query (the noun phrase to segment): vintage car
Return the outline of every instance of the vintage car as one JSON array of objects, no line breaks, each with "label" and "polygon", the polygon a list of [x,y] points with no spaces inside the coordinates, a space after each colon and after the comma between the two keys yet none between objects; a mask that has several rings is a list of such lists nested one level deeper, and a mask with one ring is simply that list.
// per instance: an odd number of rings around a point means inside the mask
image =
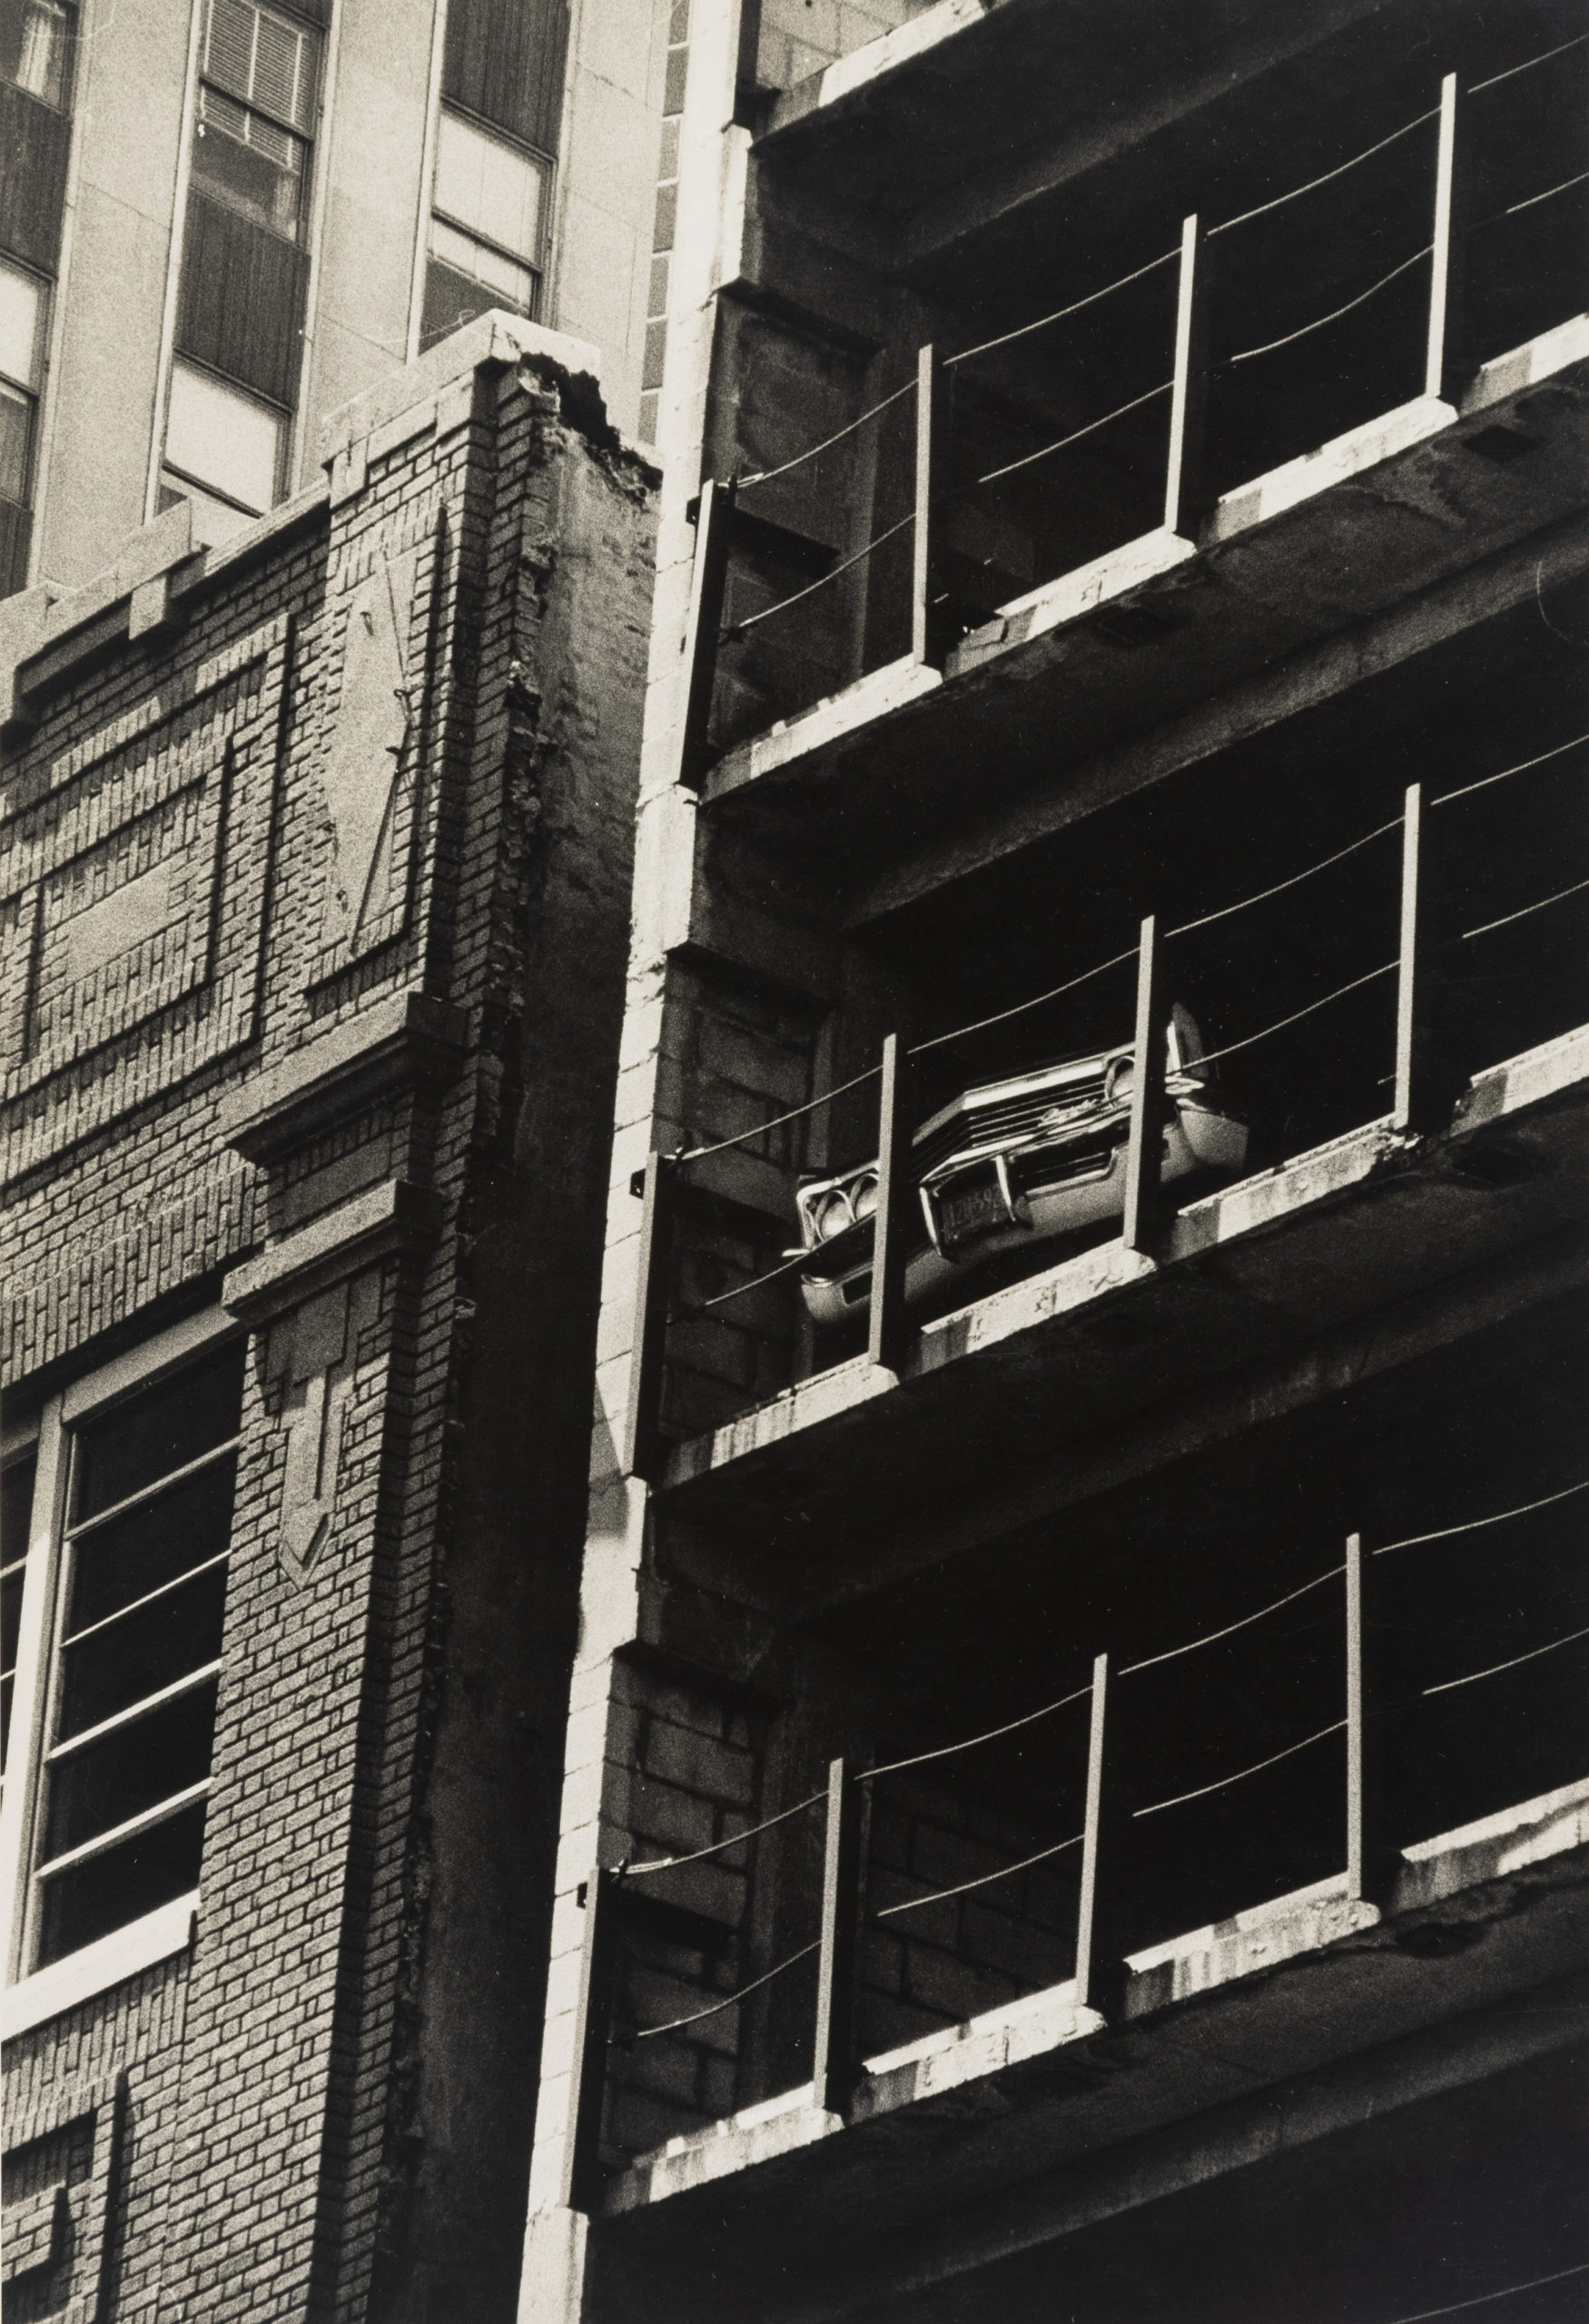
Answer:
[{"label": "vintage car", "polygon": [[[1121,1213],[1134,1052],[1130,1043],[968,1088],[915,1129],[913,1148],[924,1234],[906,1262],[906,1301],[917,1305],[963,1285],[968,1272],[986,1262],[1099,1224]],[[803,1250],[810,1255],[800,1279],[807,1310],[817,1323],[830,1326],[865,1311],[869,1296],[878,1170],[874,1162],[804,1182],[796,1192]],[[1166,1089],[1170,1110],[1164,1135],[1162,1179],[1168,1183],[1200,1172],[1237,1173],[1247,1158],[1248,1127],[1219,1105],[1212,1068],[1200,1066],[1204,1045],[1190,1014],[1177,1005],[1169,1032]]]}]

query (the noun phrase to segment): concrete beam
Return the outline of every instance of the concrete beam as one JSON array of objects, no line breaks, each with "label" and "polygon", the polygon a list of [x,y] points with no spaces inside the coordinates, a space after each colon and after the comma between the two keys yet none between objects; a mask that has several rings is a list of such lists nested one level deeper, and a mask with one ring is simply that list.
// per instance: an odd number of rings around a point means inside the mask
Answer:
[{"label": "concrete beam", "polygon": [[[761,1545],[780,1588],[823,1602],[852,1575],[876,1586],[879,1558],[916,1554],[873,1544],[932,1536],[933,1556],[999,1532],[1133,1471],[1156,1438],[1161,1461],[1255,1418],[1255,1365],[1280,1366],[1268,1395],[1308,1401],[1370,1360],[1401,1361],[1421,1334],[1460,1334],[1564,1288],[1564,1239],[1589,1216],[1584,1130],[1589,1121],[1589,1027],[1478,1073],[1443,1137],[1406,1139],[1381,1119],[1184,1209],[1156,1263],[1113,1240],[1033,1275],[923,1328],[898,1381],[858,1359],[825,1371],[671,1452],[664,1490],[670,1515]],[[1399,1334],[1394,1316],[1403,1301],[1429,1304],[1414,1336]],[[986,1486],[1002,1465],[1011,1480],[1002,1495]]]},{"label": "concrete beam", "polygon": [[[906,272],[943,259],[986,232],[1011,223],[1020,212],[1098,169],[1102,155],[1097,118],[1069,122],[1015,153],[992,159],[971,178],[911,207],[894,242],[893,261]],[[1107,134],[1109,158],[1118,158],[1213,102],[1220,100],[1385,6],[1388,0],[1332,0],[1332,4],[1262,15],[1246,38],[1232,43],[1217,60],[1189,78],[1172,66],[1157,81],[1146,74],[1131,105],[1110,109]]]},{"label": "concrete beam", "polygon": [[986,867],[1100,811],[1319,706],[1528,600],[1536,591],[1574,581],[1589,570],[1589,519],[1578,515],[1315,645],[1304,648],[1140,734],[1041,779],[1019,799],[942,833],[890,863],[848,900],[848,924],[859,928],[903,909],[950,881]]},{"label": "concrete beam", "polygon": [[[1135,1956],[1120,2016],[1107,2025],[1062,1984],[868,2061],[847,2122],[817,2108],[800,2087],[641,2157],[610,2186],[591,2237],[614,2314],[645,2313],[649,2324],[714,2324],[747,2308],[780,2324],[824,2324],[955,2280],[1405,2107],[1551,2056],[1579,2039],[1589,2017],[1580,1909],[1589,1870],[1589,1782],[1580,1781],[1404,1850],[1387,1909],[1350,1900],[1340,1875]],[[643,2309],[622,2295],[645,2285]]]},{"label": "concrete beam", "polygon": [[860,1600],[909,1575],[963,1556],[1280,1419],[1306,1411],[1546,1304],[1589,1290],[1589,1230],[1575,1226],[1318,1337],[1303,1349],[1265,1361],[1086,1438],[1042,1470],[984,1487],[969,1500],[922,1510],[903,1532],[854,1546],[839,1571],[794,1577],[786,1613],[806,1620]]}]

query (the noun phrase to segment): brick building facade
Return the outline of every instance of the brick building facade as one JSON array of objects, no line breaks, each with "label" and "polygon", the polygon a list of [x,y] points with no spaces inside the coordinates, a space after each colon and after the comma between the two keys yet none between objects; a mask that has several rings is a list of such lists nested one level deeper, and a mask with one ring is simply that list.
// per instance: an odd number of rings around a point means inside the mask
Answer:
[{"label": "brick building facade", "polygon": [[215,551],[192,552],[184,505],[128,540],[114,570],[65,599],[28,592],[4,606],[8,1768],[2,1834],[13,1905],[5,1973],[8,2314],[16,2318],[480,2317],[511,2313],[519,2248],[583,1496],[602,1209],[622,991],[655,478],[605,419],[591,349],[499,315],[485,317],[328,422],[325,479]]}]

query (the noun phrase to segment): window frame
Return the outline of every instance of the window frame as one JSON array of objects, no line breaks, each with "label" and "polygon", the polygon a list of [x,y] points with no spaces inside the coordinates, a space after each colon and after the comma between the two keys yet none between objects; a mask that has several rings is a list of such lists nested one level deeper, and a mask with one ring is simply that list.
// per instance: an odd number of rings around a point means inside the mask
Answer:
[{"label": "window frame", "polygon": [[81,14],[79,0],[52,0],[64,19],[60,94],[58,97],[45,96],[8,74],[3,77],[35,102],[69,119],[72,114]]},{"label": "window frame", "polygon": [[[159,473],[163,481],[168,475],[174,480],[171,489],[184,486],[236,512],[246,524],[257,523],[281,503],[294,414],[262,394],[178,350],[173,350],[168,369],[165,415]],[[278,428],[271,497],[262,509],[256,509],[222,485],[200,476],[171,456],[170,442],[172,401],[178,369],[183,368],[242,404],[252,404],[273,421]]]},{"label": "window frame", "polygon": [[[237,95],[204,67],[213,0],[204,0],[195,64],[189,184],[197,183],[206,198],[222,203],[258,226],[301,249],[309,248],[325,84],[325,28],[279,0],[257,0],[258,5],[292,25],[309,38],[313,87],[306,112],[309,126],[301,129],[280,117],[268,104]],[[291,235],[264,221],[217,188],[197,167],[197,148],[205,133],[203,96],[206,91],[277,130],[302,148],[302,166],[299,172],[298,217]],[[216,127],[218,135],[230,133]]]},{"label": "window frame", "polygon": [[[538,321],[544,305],[551,241],[551,224],[557,192],[556,159],[443,94],[439,100],[425,216],[423,259],[426,276],[432,263],[449,264],[445,259],[438,260],[432,247],[432,228],[438,222],[511,265],[528,271],[532,278],[532,295],[525,319]],[[528,257],[481,231],[439,204],[436,197],[444,128],[449,113],[481,140],[498,145],[535,169],[541,178],[535,251]]]},{"label": "window frame", "polygon": [[9,394],[25,404],[27,413],[23,498],[11,504],[33,511],[37,478],[40,425],[54,309],[52,280],[9,251],[0,252],[0,270],[26,280],[36,287],[39,301],[35,330],[34,379],[25,380],[0,366],[0,380]]},{"label": "window frame", "polygon": [[[36,1462],[17,1644],[9,1763],[0,1806],[0,2028],[7,2035],[39,2022],[186,1947],[202,1893],[197,1887],[41,1967],[34,1967],[43,1884],[35,1860],[53,1751],[48,1743],[62,1681],[64,1600],[71,1568],[67,1512],[73,1432],[191,1362],[245,1335],[223,1310],[211,1309],[163,1331],[126,1354],[84,1375],[44,1403],[35,1419],[6,1433],[0,1450],[7,1460],[35,1450]],[[143,1699],[93,1730],[98,1734],[148,1709]],[[85,1845],[84,1853],[101,1851],[113,1838],[108,1833]],[[169,1801],[148,1812],[152,1822],[175,1812]],[[173,1692],[200,1683],[189,1673]],[[170,1485],[164,1477],[145,1490],[151,1492]],[[212,1447],[202,1461],[222,1457]]]}]

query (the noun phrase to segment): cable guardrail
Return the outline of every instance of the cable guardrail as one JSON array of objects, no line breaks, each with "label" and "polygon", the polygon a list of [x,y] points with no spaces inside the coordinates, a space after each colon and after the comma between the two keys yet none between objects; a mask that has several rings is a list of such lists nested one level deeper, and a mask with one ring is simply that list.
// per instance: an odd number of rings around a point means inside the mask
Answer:
[{"label": "cable guardrail", "polygon": [[1136,957],[1139,948],[1134,945],[1103,961],[1099,962],[1064,983],[1002,1010],[914,1045],[909,1052],[913,1059],[1009,1021],[1051,1001]]},{"label": "cable guardrail", "polygon": [[718,1998],[704,2007],[656,2026],[632,2029],[624,2036],[609,2034],[609,2045],[618,2046],[676,2033],[718,2014],[745,1998],[819,1950],[820,1940],[814,1940],[733,1993]]},{"label": "cable guardrail", "polygon": [[862,548],[850,554],[809,584],[775,603],[719,630],[718,644],[739,642],[758,625],[806,599],[858,565],[915,522],[913,510],[866,543]]},{"label": "cable guardrail", "polygon": [[1229,1624],[1122,1668],[1120,1675],[1122,1679],[1174,1659],[1233,1635],[1346,1573],[1347,1568],[1344,1562],[1315,1577],[1278,1599]]},{"label": "cable guardrail", "polygon": [[1589,171],[1580,172],[1545,190],[1511,204],[1476,222],[1470,231],[1478,231],[1554,198],[1576,186],[1589,182]]},{"label": "cable guardrail", "polygon": [[1589,1490],[1588,1478],[1515,1507],[1416,1535],[1377,1545],[1373,1552],[1377,1556],[1384,1556],[1406,1549],[1451,1538],[1528,1515]]},{"label": "cable guardrail", "polygon": [[1402,261],[1367,288],[1344,304],[1274,340],[1229,355],[1225,360],[1232,366],[1244,363],[1289,346],[1351,313],[1431,254],[1434,247],[1431,242]]},{"label": "cable guardrail", "polygon": [[[827,1786],[738,1833],[683,1855],[620,1866],[598,1878],[611,1885],[693,1864],[741,1845],[827,1800],[829,1820],[821,1934],[745,1984],[655,2025],[617,2030],[609,2024],[592,2036],[603,2051],[682,2033],[734,2007],[814,1955],[823,1955],[823,1986],[856,1974],[854,1945],[861,1929],[981,1891],[1077,1850],[1085,1851],[1079,1891],[1078,2004],[1096,2005],[1097,1991],[1090,1967],[1083,1994],[1081,1963],[1092,1958],[1102,1804],[1107,1789],[1103,1760],[1109,1656],[1097,1657],[1091,1680],[1020,1717],[959,1739],[868,1768],[834,1761]],[[1091,1701],[1087,1783],[1089,1820],[1081,1830],[968,1878],[883,1905],[868,1915],[862,1909],[865,1871],[851,1846],[848,1873],[842,1830],[835,1848],[834,1817],[853,1817],[859,1792],[878,1779],[930,1765],[1007,1736],[1087,1698]],[[1366,1733],[1363,1659],[1367,1637],[1381,1621],[1364,1597],[1367,1570],[1373,1559],[1519,1520],[1589,1492],[1587,1477],[1506,1508],[1368,1547],[1359,1533],[1349,1536],[1347,1559],[1233,1621],[1120,1668],[1122,1679],[1228,1639],[1335,1581],[1347,1577],[1347,1713],[1223,1776],[1126,1808],[1125,1821],[1132,1824],[1224,1793],[1345,1732],[1360,1766]],[[1439,1697],[1517,1669],[1589,1638],[1589,1623],[1495,1663],[1422,1688],[1406,1703]],[[1348,1839],[1352,1817],[1363,1813],[1361,1782],[1348,1772]],[[819,2002],[819,2046],[830,2038],[834,2020]],[[1360,1834],[1352,1854],[1360,1866],[1365,1859]]]},{"label": "cable guardrail", "polygon": [[1497,2301],[1589,2272],[1589,2260],[1537,2278],[1503,2287],[1495,2290],[1392,2319],[1389,2324],[1436,2324],[1436,2320],[1492,2304]]},{"label": "cable guardrail", "polygon": [[1436,105],[1408,120],[1385,136],[1325,172],[1207,230],[1210,240],[1288,204],[1344,175],[1439,115],[1440,108]]},{"label": "cable guardrail", "polygon": [[1589,1636],[1589,1625],[1498,1663],[1457,1678],[1424,1688],[1420,1695],[1425,1698],[1451,1691],[1531,1662]]},{"label": "cable guardrail", "polygon": [[1545,752],[1439,795],[1429,803],[1432,807],[1443,806],[1559,757],[1568,752],[1589,743],[1589,731]]},{"label": "cable guardrail", "polygon": [[1463,931],[1456,940],[1463,941],[1472,940],[1514,923],[1589,889],[1588,878],[1533,901],[1496,919]]},{"label": "cable guardrail", "polygon": [[669,1326],[698,1320],[715,1310],[801,1269],[806,1263],[808,1254],[803,1250],[780,1261],[778,1265],[761,1275],[696,1303],[692,1307],[668,1315]]},{"label": "cable guardrail", "polygon": [[1399,961],[1393,960],[1336,988],[1330,992],[1248,1036],[1209,1051],[1194,1061],[1199,1067],[1213,1064],[1247,1049],[1312,1015],[1355,991],[1397,970]]},{"label": "cable guardrail", "polygon": [[1091,306],[1117,291],[1150,275],[1179,256],[1179,244],[1109,283],[1042,317],[945,357],[944,369],[952,368],[1024,339]]},{"label": "cable guardrail", "polygon": [[1111,411],[1031,453],[1021,457],[974,478],[974,487],[980,487],[1000,480],[1072,446],[1095,434],[1113,422],[1157,398],[1172,392],[1176,382],[1171,378],[1119,406]]},{"label": "cable guardrail", "polygon": [[928,1895],[903,1900],[880,1909],[872,1918],[877,1921],[945,1901],[1008,1878],[1084,1844],[1086,1834],[1081,1831],[1014,1863]]},{"label": "cable guardrail", "polygon": [[805,1811],[826,1797],[819,1791],[747,1828],[687,1853],[637,1863],[625,1862],[615,1868],[619,1878],[634,1879],[674,1869],[706,1859],[750,1840]]},{"label": "cable guardrail", "polygon": [[[1406,972],[1406,961],[1400,955],[1349,980],[1254,1031],[1205,1051],[1191,1062],[1199,1068],[1211,1067],[1243,1053],[1387,976]],[[1167,931],[1164,941],[1182,937],[1268,901],[1347,858],[1406,822],[1405,816],[1393,818],[1288,877]],[[915,1045],[905,1053],[911,1059],[1014,1019],[1052,1000],[1140,955],[1140,945],[1108,958],[1061,985]],[[881,1063],[750,1129],[672,1157],[676,1167],[750,1143],[882,1076]],[[666,1327],[697,1321],[780,1280],[807,1270],[811,1253],[804,1248],[784,1256],[775,1266],[666,1315]],[[1446,940],[1448,944],[1477,940],[1589,891],[1586,878]],[[1442,805],[1562,756],[1589,739],[1582,735],[1443,795],[1430,804]]]},{"label": "cable guardrail", "polygon": [[[1350,980],[1252,1032],[1208,1050],[1191,1062],[1199,1068],[1210,1067],[1240,1054],[1403,968],[1399,956]],[[1164,941],[1173,940],[1267,901],[1349,857],[1405,822],[1397,816],[1280,881],[1167,931]],[[1054,1000],[1138,956],[1140,947],[1134,946],[1037,995],[913,1046],[907,1054],[913,1059],[1013,1019]],[[881,1063],[752,1128],[672,1157],[676,1168],[747,1144],[861,1088],[883,1074]],[[810,1254],[804,1249],[782,1258],[775,1266],[666,1316],[668,1326],[695,1321],[807,1267]],[[1486,936],[1589,890],[1586,878],[1446,940],[1449,942],[1469,941]],[[1442,805],[1558,757],[1589,739],[1587,734],[1441,796],[1430,804]]]},{"label": "cable guardrail", "polygon": [[737,478],[738,489],[743,492],[783,477],[834,447],[915,390],[916,382],[913,379],[906,381],[821,441],[772,468]]},{"label": "cable guardrail", "polygon": [[962,1740],[884,1764],[880,1768],[858,1770],[854,1779],[857,1783],[867,1783],[969,1750],[1029,1726],[1089,1696],[1091,1690],[1089,1683],[1019,1718]]},{"label": "cable guardrail", "polygon": [[1342,1718],[1232,1774],[1183,1793],[1137,1808],[1132,1811],[1133,1820],[1142,1818],[1226,1789],[1291,1758],[1330,1736],[1344,1730],[1348,1722]]},{"label": "cable guardrail", "polygon": [[1309,864],[1305,869],[1276,883],[1165,931],[1165,941],[1172,940],[1232,916],[1292,889],[1354,854],[1379,838],[1403,827],[1404,818],[1398,814],[1343,847]]},{"label": "cable guardrail", "polygon": [[1577,48],[1589,40],[1589,33],[1576,36],[1520,64],[1468,86],[1465,93],[1470,95],[1477,94],[1549,62],[1570,50]]},{"label": "cable guardrail", "polygon": [[874,1065],[847,1080],[775,1117],[751,1129],[717,1141],[679,1152],[672,1157],[676,1167],[682,1167],[740,1146],[815,1110],[860,1088],[881,1074],[881,1065]]},{"label": "cable guardrail", "polygon": [[[1165,931],[1165,941],[1173,940],[1264,902],[1308,881],[1402,826],[1404,819],[1398,814],[1279,881]],[[915,1059],[1004,1023],[1059,998],[1137,956],[1138,947],[1134,944],[1082,971],[1080,975],[1000,1010],[913,1045],[910,1053]],[[881,1065],[875,1065],[744,1132],[676,1153],[670,1159],[680,1167],[751,1142],[855,1090],[881,1075]],[[1552,761],[1589,743],[1589,732],[1429,800],[1430,808],[1442,807]]]},{"label": "cable guardrail", "polygon": [[[1223,488],[1214,477],[1209,385],[1341,322],[1428,259],[1432,260],[1423,391],[1446,397],[1457,391],[1456,340],[1447,331],[1449,302],[1466,265],[1463,252],[1474,234],[1589,183],[1589,172],[1576,172],[1475,222],[1453,212],[1448,163],[1470,136],[1462,103],[1582,47],[1584,34],[1464,87],[1455,73],[1443,75],[1439,98],[1334,165],[1204,228],[1194,213],[1184,221],[1182,241],[1054,310],[950,352],[922,347],[915,374],[789,458],[713,483],[714,518],[696,528],[696,578],[686,642],[691,655],[686,711],[679,736],[680,780],[697,787],[716,753],[709,737],[717,652],[730,644],[742,645],[773,619],[804,605],[914,527],[917,547],[909,581],[911,660],[942,669],[968,623],[983,615],[944,586],[943,512],[958,497],[1021,475],[1168,395],[1172,398],[1165,449],[1163,530],[1195,535]],[[1343,302],[1283,333],[1229,352],[1209,344],[1206,260],[1224,236],[1345,182],[1433,123],[1438,124],[1434,238]],[[1178,261],[1173,376],[1030,451],[952,483],[948,408],[937,389],[976,360],[1051,330]],[[917,399],[914,507],[795,589],[735,623],[722,622],[734,497],[790,476],[883,419],[914,391]],[[831,641],[833,653],[864,665],[873,631],[860,623],[847,641]],[[1141,480],[1133,468],[1124,503],[1135,504]],[[762,684],[782,684],[776,671],[759,675]]]}]

